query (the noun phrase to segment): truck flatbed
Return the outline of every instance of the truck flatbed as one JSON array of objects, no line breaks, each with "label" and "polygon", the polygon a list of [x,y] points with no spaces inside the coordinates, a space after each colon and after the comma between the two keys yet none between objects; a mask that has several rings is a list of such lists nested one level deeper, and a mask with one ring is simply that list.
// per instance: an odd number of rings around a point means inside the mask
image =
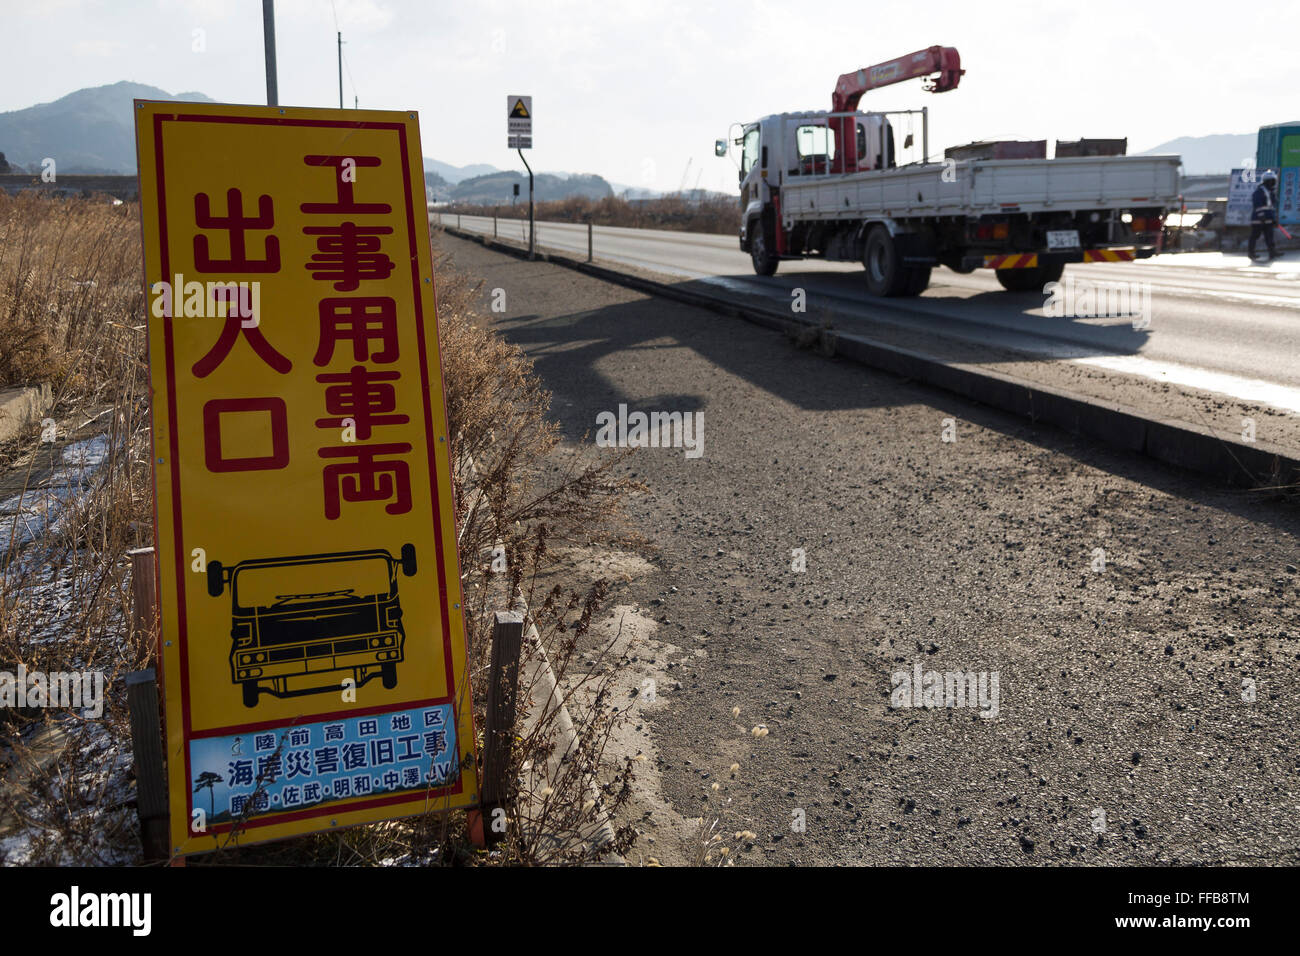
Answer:
[{"label": "truck flatbed", "polygon": [[922,164],[845,174],[797,175],[781,174],[781,222],[787,230],[804,221],[899,219],[918,217],[977,216],[1005,213],[1035,213],[1086,209],[1090,210],[1175,205],[1179,195],[1179,156],[1109,156],[1053,159],[980,160]]}]

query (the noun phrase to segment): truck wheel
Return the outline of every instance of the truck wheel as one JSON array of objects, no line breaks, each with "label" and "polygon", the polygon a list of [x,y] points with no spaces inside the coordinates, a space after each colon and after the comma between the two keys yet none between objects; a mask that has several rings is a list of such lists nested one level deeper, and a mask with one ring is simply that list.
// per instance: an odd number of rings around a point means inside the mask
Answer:
[{"label": "truck wheel", "polygon": [[1015,292],[1041,291],[1047,283],[1059,280],[1063,274],[1064,264],[1059,263],[1052,265],[1042,265],[1030,268],[1012,269],[999,269],[995,270],[999,282],[1005,290]]},{"label": "truck wheel", "polygon": [[752,226],[752,234],[750,242],[751,257],[755,273],[761,276],[772,276],[777,271],[779,260],[775,255],[769,252],[765,229],[760,219],[756,220]]},{"label": "truck wheel", "polygon": [[416,554],[414,544],[408,543],[403,545],[400,552],[401,566],[402,571],[405,576],[410,577],[414,576],[417,570]]},{"label": "truck wheel", "polygon": [[918,295],[927,288],[931,277],[931,267],[922,267],[909,268],[909,278],[907,287],[902,295],[911,296]]},{"label": "truck wheel", "polygon": [[394,689],[397,685],[397,676],[395,663],[386,663],[381,665],[381,681],[385,689]]},{"label": "truck wheel", "polygon": [[893,297],[905,294],[911,277],[911,270],[902,266],[895,243],[886,226],[878,224],[871,229],[866,242],[863,259],[868,290],[873,295],[883,297]]},{"label": "truck wheel", "polygon": [[259,694],[259,689],[257,681],[246,681],[242,683],[242,696],[244,705],[249,708],[253,708],[257,706]]}]

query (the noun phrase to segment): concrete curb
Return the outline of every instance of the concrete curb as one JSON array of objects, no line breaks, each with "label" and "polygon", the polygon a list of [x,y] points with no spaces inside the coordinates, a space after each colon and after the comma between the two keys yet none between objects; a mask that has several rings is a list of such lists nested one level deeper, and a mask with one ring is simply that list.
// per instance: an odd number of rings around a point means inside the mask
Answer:
[{"label": "concrete curb", "polygon": [[19,436],[28,425],[41,419],[51,406],[52,402],[51,388],[47,383],[39,386],[11,388],[0,392],[0,442],[9,441]]},{"label": "concrete curb", "polygon": [[[560,772],[560,768],[579,750],[579,740],[572,718],[567,708],[554,671],[542,645],[536,625],[530,623],[524,637],[525,651],[523,666],[528,672],[527,679],[520,681],[523,688],[538,688],[541,698],[538,716],[533,719],[531,707],[525,722],[544,720],[547,713],[553,710],[558,741],[556,751],[548,762],[548,773],[532,772],[537,782],[546,783]],[[607,849],[615,840],[615,831],[605,811],[600,809],[590,827],[580,834],[592,859],[588,861],[589,865],[627,865],[622,856]],[[587,799],[594,801],[597,808],[603,807],[596,786],[588,784]],[[523,610],[527,621],[527,607],[520,601],[515,610]],[[529,786],[530,793],[537,789]]]},{"label": "concrete curb", "polygon": [[[1134,408],[1099,401],[996,372],[948,363],[859,335],[821,328],[817,322],[797,314],[789,315],[675,287],[570,257],[539,250],[536,258],[653,295],[668,298],[794,335],[816,331],[826,354],[836,354],[856,362],[932,386],[997,409],[1053,425],[1074,433],[1239,487],[1275,487],[1300,483],[1300,459],[1278,447],[1263,442],[1247,443],[1218,435],[1208,428],[1148,416]],[[447,233],[526,260],[526,247],[477,233],[443,225]]]}]

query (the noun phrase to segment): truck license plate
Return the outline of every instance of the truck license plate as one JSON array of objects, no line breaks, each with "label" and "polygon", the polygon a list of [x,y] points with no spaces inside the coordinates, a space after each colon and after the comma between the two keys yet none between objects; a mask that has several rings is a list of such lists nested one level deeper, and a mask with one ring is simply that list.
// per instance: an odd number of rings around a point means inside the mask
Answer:
[{"label": "truck license plate", "polygon": [[1046,233],[1048,250],[1079,248],[1080,244],[1078,230],[1053,230]]}]

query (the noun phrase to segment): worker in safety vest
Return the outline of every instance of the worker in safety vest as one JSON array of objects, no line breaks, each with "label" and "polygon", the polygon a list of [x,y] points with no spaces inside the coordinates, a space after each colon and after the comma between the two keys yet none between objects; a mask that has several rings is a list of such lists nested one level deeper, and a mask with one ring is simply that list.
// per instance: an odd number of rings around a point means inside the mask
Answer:
[{"label": "worker in safety vest", "polygon": [[1261,182],[1252,195],[1252,214],[1248,253],[1251,260],[1255,259],[1257,239],[1262,235],[1265,239],[1268,250],[1268,262],[1277,258],[1274,242],[1273,232],[1277,222],[1277,213],[1274,192],[1277,182],[1276,175],[1270,171],[1263,174]]}]

